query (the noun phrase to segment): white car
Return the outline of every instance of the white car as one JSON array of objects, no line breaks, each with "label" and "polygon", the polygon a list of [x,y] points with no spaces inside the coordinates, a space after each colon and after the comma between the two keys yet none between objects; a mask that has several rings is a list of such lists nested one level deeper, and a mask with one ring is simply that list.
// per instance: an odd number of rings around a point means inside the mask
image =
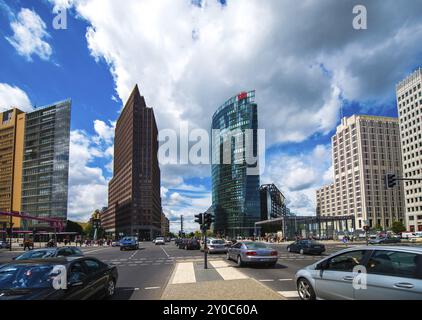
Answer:
[{"label": "white car", "polygon": [[164,237],[159,237],[155,239],[155,245],[165,245],[165,241]]}]

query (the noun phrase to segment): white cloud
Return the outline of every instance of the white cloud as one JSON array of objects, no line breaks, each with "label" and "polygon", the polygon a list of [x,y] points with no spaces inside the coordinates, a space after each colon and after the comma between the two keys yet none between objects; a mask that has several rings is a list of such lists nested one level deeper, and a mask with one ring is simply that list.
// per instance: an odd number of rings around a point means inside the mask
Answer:
[{"label": "white cloud", "polygon": [[52,54],[52,49],[48,42],[44,40],[50,36],[46,30],[46,24],[36,12],[26,8],[22,8],[18,15],[16,20],[12,21],[10,25],[14,33],[12,36],[6,38],[13,47],[17,50],[18,54],[25,57],[28,61],[32,61],[32,55],[36,55],[44,60],[48,60]]},{"label": "white cloud", "polygon": [[23,111],[27,112],[32,110],[32,105],[29,98],[25,92],[21,89],[17,87],[4,83],[0,83],[0,112],[11,109],[13,106]]}]

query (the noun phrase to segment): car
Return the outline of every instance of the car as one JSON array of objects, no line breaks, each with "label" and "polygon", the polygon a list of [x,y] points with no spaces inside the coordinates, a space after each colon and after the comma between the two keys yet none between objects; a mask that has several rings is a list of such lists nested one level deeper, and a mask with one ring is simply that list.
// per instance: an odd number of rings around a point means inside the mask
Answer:
[{"label": "car", "polygon": [[164,237],[157,237],[155,240],[155,245],[165,245],[165,241]]},{"label": "car", "polygon": [[[220,239],[209,238],[211,239],[207,239],[207,252],[211,254],[214,253],[227,253],[228,248],[227,247],[224,240]],[[201,251],[204,251],[204,243],[201,243]]]},{"label": "car", "polygon": [[120,241],[112,241],[112,247],[116,247],[120,246]]},{"label": "car", "polygon": [[6,241],[0,241],[0,249],[10,249],[10,243]]},{"label": "car", "polygon": [[174,242],[176,246],[180,246],[179,245],[182,241],[184,239],[180,238],[177,238],[177,240],[176,238]]},{"label": "car", "polygon": [[24,253],[12,259],[18,261],[24,260],[43,259],[57,257],[83,256],[85,255],[79,248],[75,247],[61,247],[59,248],[49,248],[37,249],[30,251]]},{"label": "car", "polygon": [[200,243],[198,239],[193,238],[191,239],[184,239],[179,245],[179,249],[192,250],[199,250],[200,248]]},{"label": "car", "polygon": [[[111,298],[115,293],[116,284],[118,279],[118,272],[116,267],[106,264],[95,258],[89,257],[62,257],[54,258],[14,261],[0,267],[0,300],[81,300]],[[56,267],[61,267],[66,270],[66,289],[58,289],[54,287],[54,281],[56,277],[60,276],[60,271],[57,271]]]},{"label": "car", "polygon": [[[422,300],[422,248],[418,247],[392,246],[363,246],[343,250],[298,271],[295,276],[296,285],[300,300],[313,300],[317,299],[326,300]],[[364,283],[365,287],[359,286]]]},{"label": "car", "polygon": [[325,253],[326,249],[324,245],[313,240],[297,240],[287,246],[287,251],[290,252],[299,253],[303,255],[304,254],[312,254],[321,255],[324,251]]},{"label": "car", "polygon": [[236,261],[239,267],[241,267],[247,264],[264,264],[272,266],[276,266],[278,259],[278,252],[265,243],[248,241],[239,241],[229,248],[226,255],[226,260],[232,260]]},{"label": "car", "polygon": [[120,240],[120,251],[123,251],[128,249],[131,250],[137,250],[139,249],[139,245],[138,238],[136,237],[127,236],[129,237],[125,237]]},{"label": "car", "polygon": [[401,241],[401,239],[397,237],[377,237],[377,238],[369,240],[369,244],[374,244],[376,245],[381,244],[385,244],[400,243]]}]

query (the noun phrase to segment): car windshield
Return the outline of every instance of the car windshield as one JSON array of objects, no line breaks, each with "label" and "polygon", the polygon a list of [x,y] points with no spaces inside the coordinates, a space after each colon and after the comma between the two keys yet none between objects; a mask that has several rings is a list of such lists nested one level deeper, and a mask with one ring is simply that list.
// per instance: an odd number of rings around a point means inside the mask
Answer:
[{"label": "car windshield", "polygon": [[126,237],[121,240],[123,241],[135,241],[137,240],[133,237]]},{"label": "car windshield", "polygon": [[211,243],[215,245],[220,245],[225,244],[225,241],[223,240],[212,240]]},{"label": "car windshield", "polygon": [[305,240],[304,243],[308,245],[318,245],[320,244],[316,241],[312,240]]},{"label": "car windshield", "polygon": [[163,237],[160,237],[156,238],[156,240],[163,241],[165,239]]},{"label": "car windshield", "polygon": [[54,250],[37,250],[35,251],[31,251],[21,255],[22,256],[17,257],[16,260],[22,260],[37,259],[41,259],[51,257],[55,256],[54,255]]},{"label": "car windshield", "polygon": [[43,288],[51,288],[52,284],[53,278],[59,274],[53,273],[54,269],[54,265],[15,264],[11,265],[4,266],[0,268],[0,289],[20,289]]},{"label": "car windshield", "polygon": [[247,248],[248,249],[271,249],[270,247],[265,244],[261,243],[251,242],[247,242],[249,243],[245,243],[245,245]]}]

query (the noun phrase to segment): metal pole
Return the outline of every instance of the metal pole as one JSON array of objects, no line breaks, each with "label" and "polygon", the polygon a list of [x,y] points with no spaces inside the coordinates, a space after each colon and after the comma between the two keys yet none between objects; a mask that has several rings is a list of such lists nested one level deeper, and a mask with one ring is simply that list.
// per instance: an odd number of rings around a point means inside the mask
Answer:
[{"label": "metal pole", "polygon": [[206,231],[203,231],[204,237],[204,269],[208,269],[207,260],[207,238]]},{"label": "metal pole", "polygon": [[8,250],[12,251],[12,245],[13,229],[13,219],[11,215],[10,218],[10,235],[9,233],[10,239],[9,238],[10,244],[10,249]]}]

